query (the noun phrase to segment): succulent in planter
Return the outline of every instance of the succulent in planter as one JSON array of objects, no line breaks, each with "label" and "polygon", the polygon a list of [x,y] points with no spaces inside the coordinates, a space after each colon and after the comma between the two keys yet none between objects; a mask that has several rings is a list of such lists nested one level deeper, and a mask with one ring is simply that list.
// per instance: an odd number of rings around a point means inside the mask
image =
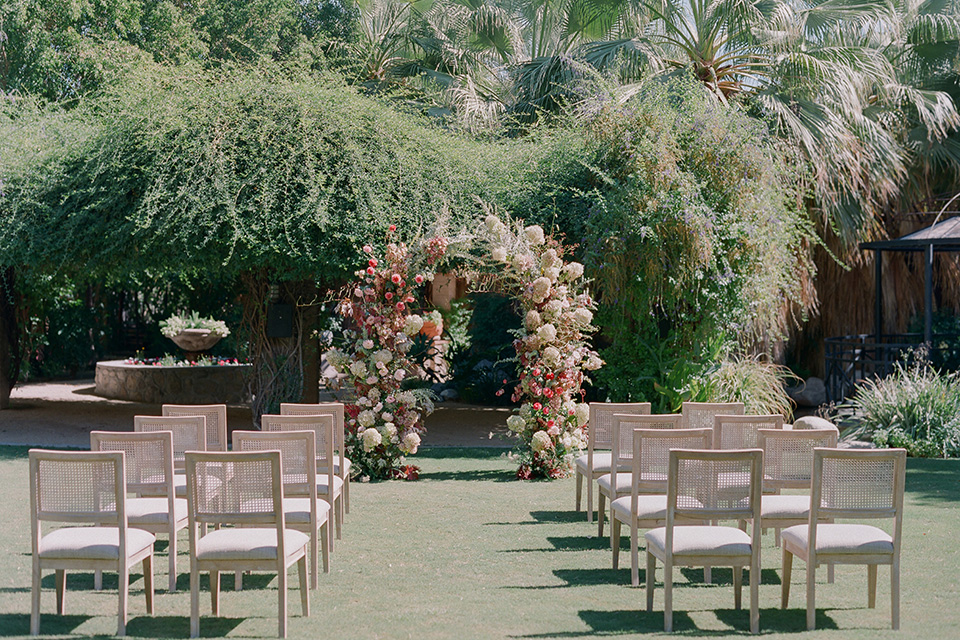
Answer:
[{"label": "succulent in planter", "polygon": [[189,315],[173,315],[160,323],[161,333],[172,340],[181,348],[189,352],[197,352],[211,348],[222,338],[231,333],[224,322],[210,318],[201,318],[196,311]]}]

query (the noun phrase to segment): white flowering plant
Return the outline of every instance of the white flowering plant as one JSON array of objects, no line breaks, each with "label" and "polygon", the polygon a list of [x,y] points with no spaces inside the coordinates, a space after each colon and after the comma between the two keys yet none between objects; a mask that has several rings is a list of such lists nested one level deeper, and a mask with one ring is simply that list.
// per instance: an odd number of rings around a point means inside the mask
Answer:
[{"label": "white flowering plant", "polygon": [[524,226],[519,222],[505,222],[491,213],[484,220],[482,236],[500,277],[511,281],[516,287],[523,316],[523,327],[516,332],[515,346],[519,363],[519,380],[513,391],[512,400],[521,403],[519,411],[508,419],[507,426],[517,439],[515,455],[519,463],[518,478],[527,479],[537,477],[558,478],[570,475],[573,457],[584,448],[588,405],[581,402],[586,372],[598,369],[604,364],[589,343],[590,336],[596,329],[592,324],[595,302],[588,292],[582,264],[565,260],[566,248],[537,225]]},{"label": "white flowering plant", "polygon": [[187,329],[204,329],[223,338],[231,333],[224,322],[210,318],[201,318],[198,312],[195,311],[190,314],[186,315],[175,314],[160,322],[160,328],[162,335],[168,338],[173,338]]},{"label": "white flowering plant", "polygon": [[[382,260],[376,257],[370,244],[363,247],[367,265],[356,274],[359,279],[345,289],[337,308],[349,327],[344,331],[341,348],[332,348],[327,354],[328,361],[355,389],[357,401],[346,405],[346,453],[354,464],[355,474],[376,479],[417,479],[420,468],[407,463],[406,456],[417,453],[424,430],[423,418],[434,410],[432,393],[425,389],[403,389],[404,380],[417,373],[417,366],[409,357],[414,338],[421,330],[425,319],[416,312],[418,290],[428,277],[429,273],[417,273],[411,277],[411,259],[406,244],[391,241],[396,226],[391,225],[387,238],[386,250]],[[435,242],[430,246],[435,253],[443,248],[443,242]]]}]

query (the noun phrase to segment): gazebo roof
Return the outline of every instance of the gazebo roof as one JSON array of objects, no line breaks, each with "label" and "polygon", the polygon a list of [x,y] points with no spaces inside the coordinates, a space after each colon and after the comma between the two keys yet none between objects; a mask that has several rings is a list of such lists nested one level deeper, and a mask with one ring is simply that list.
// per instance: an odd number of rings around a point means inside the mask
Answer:
[{"label": "gazebo roof", "polygon": [[861,243],[859,249],[875,250],[920,251],[931,245],[935,251],[960,251],[960,215],[936,223],[928,227],[904,236],[894,239]]}]

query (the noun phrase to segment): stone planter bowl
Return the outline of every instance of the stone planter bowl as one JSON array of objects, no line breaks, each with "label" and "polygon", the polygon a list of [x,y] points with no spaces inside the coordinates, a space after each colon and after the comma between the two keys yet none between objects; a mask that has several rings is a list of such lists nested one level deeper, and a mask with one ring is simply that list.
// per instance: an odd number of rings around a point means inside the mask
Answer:
[{"label": "stone planter bowl", "polygon": [[189,352],[200,352],[212,348],[221,338],[220,334],[214,333],[207,329],[185,329],[171,339],[177,346]]}]

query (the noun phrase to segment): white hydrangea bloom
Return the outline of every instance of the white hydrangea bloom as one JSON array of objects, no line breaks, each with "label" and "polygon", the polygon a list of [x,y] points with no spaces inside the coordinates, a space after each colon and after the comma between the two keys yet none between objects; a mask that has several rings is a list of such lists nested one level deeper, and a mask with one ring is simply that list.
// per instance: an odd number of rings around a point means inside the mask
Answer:
[{"label": "white hydrangea bloom", "polygon": [[537,332],[537,336],[542,343],[549,343],[555,341],[557,336],[556,327],[552,324],[548,323],[541,326]]},{"label": "white hydrangea bloom", "polygon": [[572,279],[576,279],[581,278],[584,272],[584,268],[582,264],[577,262],[569,262],[564,268],[564,270],[568,276]]},{"label": "white hydrangea bloom", "polygon": [[381,395],[380,390],[376,388],[373,388],[369,390],[367,395],[372,403],[377,403],[380,399]]},{"label": "white hydrangea bloom", "polygon": [[576,417],[578,426],[583,427],[588,421],[590,412],[588,403],[579,403],[576,408]]},{"label": "white hydrangea bloom", "polygon": [[549,278],[551,282],[556,282],[560,276],[560,269],[555,267],[551,268],[544,269],[544,273],[545,277]]},{"label": "white hydrangea bloom", "polygon": [[414,432],[410,432],[403,436],[401,447],[406,453],[415,454],[421,442],[420,436]]},{"label": "white hydrangea bloom", "polygon": [[413,336],[420,332],[423,326],[423,318],[415,314],[409,316],[405,319],[403,332],[408,336]]},{"label": "white hydrangea bloom", "polygon": [[382,443],[382,435],[375,429],[366,429],[361,435],[364,450],[368,452],[373,450]]},{"label": "white hydrangea bloom", "polygon": [[526,315],[524,321],[525,326],[528,331],[534,331],[538,329],[542,323],[540,314],[535,310],[529,310]]},{"label": "white hydrangea bloom", "polygon": [[394,417],[392,413],[388,412],[384,412],[381,414],[381,418],[384,422],[388,423],[393,421]]},{"label": "white hydrangea bloom", "polygon": [[386,440],[391,441],[397,434],[397,428],[393,422],[387,422],[380,429],[381,433]]},{"label": "white hydrangea bloom", "polygon": [[535,303],[539,303],[545,300],[549,296],[551,289],[551,282],[549,278],[545,277],[540,277],[532,282],[532,297]]},{"label": "white hydrangea bloom", "polygon": [[373,361],[379,364],[381,363],[385,364],[391,362],[393,358],[393,354],[387,349],[383,349],[374,353],[372,357]]},{"label": "white hydrangea bloom", "polygon": [[549,448],[552,444],[551,438],[546,431],[540,430],[533,434],[531,442],[531,447],[534,452],[538,452],[546,448]]},{"label": "white hydrangea bloom", "polygon": [[548,269],[556,266],[559,261],[558,255],[555,249],[551,248],[544,252],[541,258],[541,265],[544,269]]},{"label": "white hydrangea bloom", "polygon": [[396,394],[395,398],[398,404],[409,406],[416,404],[416,398],[415,394],[411,391],[407,390],[408,391],[402,391]]},{"label": "white hydrangea bloom", "polygon": [[364,410],[359,413],[357,417],[357,421],[359,425],[365,428],[372,426],[375,422],[375,415],[373,411],[368,410]]},{"label": "white hydrangea bloom", "polygon": [[343,372],[345,366],[347,366],[348,358],[345,353],[337,349],[332,349],[327,352],[326,357],[328,362],[333,368],[339,372]]},{"label": "white hydrangea bloom", "polygon": [[561,300],[551,300],[543,307],[544,315],[551,321],[556,319],[562,311],[563,306]]},{"label": "white hydrangea bloom", "polygon": [[602,366],[603,362],[599,357],[595,355],[590,355],[583,367],[588,370],[597,370]]},{"label": "white hydrangea bloom", "polygon": [[526,422],[521,416],[517,415],[511,415],[507,420],[507,426],[510,431],[517,433],[521,432],[524,429]]},{"label": "white hydrangea bloom", "polygon": [[361,378],[366,377],[367,373],[367,369],[366,364],[362,361],[357,360],[351,363],[349,367],[350,372],[355,376]]},{"label": "white hydrangea bloom", "polygon": [[542,358],[545,364],[549,367],[556,367],[559,363],[561,355],[559,350],[554,347],[550,346],[543,350]]},{"label": "white hydrangea bloom", "polygon": [[362,341],[362,348],[369,350],[373,349],[374,348],[374,344],[373,340],[367,339],[366,339]]},{"label": "white hydrangea bloom", "polygon": [[524,236],[530,244],[535,245],[543,244],[545,238],[543,229],[538,225],[530,225],[524,231]]},{"label": "white hydrangea bloom", "polygon": [[593,313],[588,309],[581,307],[576,309],[573,313],[575,319],[579,324],[584,325],[588,325],[592,322],[593,318]]},{"label": "white hydrangea bloom", "polygon": [[497,247],[492,250],[492,257],[494,261],[501,262],[507,262],[507,252],[505,248],[501,247]]}]

